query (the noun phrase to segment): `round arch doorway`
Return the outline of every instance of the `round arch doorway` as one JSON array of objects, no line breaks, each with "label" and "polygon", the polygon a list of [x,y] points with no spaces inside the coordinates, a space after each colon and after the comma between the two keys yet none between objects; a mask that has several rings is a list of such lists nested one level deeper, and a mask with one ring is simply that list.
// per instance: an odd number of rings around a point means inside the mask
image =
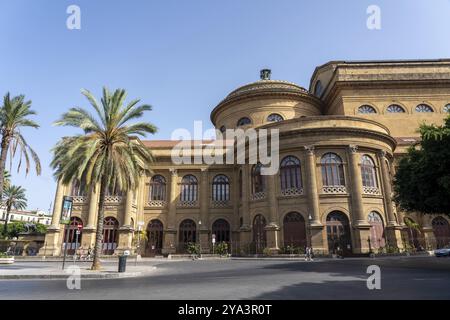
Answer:
[{"label": "round arch doorway", "polygon": [[441,248],[449,244],[450,244],[450,227],[448,222],[445,218],[441,217],[437,217],[432,220],[432,224],[433,232],[435,236],[436,240],[436,246],[437,248]]},{"label": "round arch doorway", "polygon": [[328,247],[329,253],[336,254],[340,251],[345,255],[351,254],[351,239],[349,221],[346,215],[341,212],[337,211],[333,211],[327,216],[326,223],[327,233]]},{"label": "round arch doorway", "polygon": [[163,224],[159,219],[155,219],[150,221],[147,227],[147,243],[145,249],[145,255],[149,257],[153,257],[159,254],[161,254],[163,245]]},{"label": "round arch doorway", "polygon": [[300,213],[296,212],[291,212],[286,215],[283,220],[283,233],[284,247],[299,248],[304,249],[307,244],[306,227],[305,221],[303,217]]}]

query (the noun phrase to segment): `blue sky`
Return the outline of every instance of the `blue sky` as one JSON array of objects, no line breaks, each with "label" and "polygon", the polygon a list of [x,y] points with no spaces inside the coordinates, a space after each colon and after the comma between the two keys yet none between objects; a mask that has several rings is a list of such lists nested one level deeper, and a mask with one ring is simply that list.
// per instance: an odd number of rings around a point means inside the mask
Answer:
[{"label": "blue sky", "polygon": [[[177,128],[192,129],[194,120],[201,120],[210,127],[209,114],[213,107],[232,90],[240,85],[257,80],[262,67],[272,68],[272,78],[291,81],[307,87],[314,68],[330,60],[417,59],[450,57],[450,0],[347,0],[343,1],[259,0],[113,0],[0,0],[0,96],[9,91],[15,95],[22,93],[32,100],[41,129],[23,131],[28,141],[38,153],[43,165],[43,174],[37,178],[33,171],[26,178],[24,173],[13,172],[13,182],[27,188],[29,208],[47,210],[54,198],[55,184],[52,172],[48,166],[51,160],[50,150],[61,136],[73,133],[73,129],[54,127],[51,123],[71,106],[88,106],[80,93],[80,88],[86,88],[99,95],[104,84],[112,89],[120,87],[128,90],[130,98],[140,97],[143,102],[153,105],[154,109],[145,119],[159,126],[159,132],[151,139],[169,139],[173,130]],[[381,30],[370,30],[366,28],[367,7],[374,4],[381,8]],[[66,29],[67,7],[74,4],[81,8],[81,30]]]}]

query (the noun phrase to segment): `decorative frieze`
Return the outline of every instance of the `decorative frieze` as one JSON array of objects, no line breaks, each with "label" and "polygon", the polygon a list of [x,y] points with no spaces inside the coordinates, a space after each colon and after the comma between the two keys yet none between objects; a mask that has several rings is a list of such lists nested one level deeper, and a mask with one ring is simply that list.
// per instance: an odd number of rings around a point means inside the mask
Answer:
[{"label": "decorative frieze", "polygon": [[123,199],[123,197],[121,196],[105,196],[104,201],[108,203],[121,203]]},{"label": "decorative frieze", "polygon": [[87,197],[85,196],[72,196],[73,203],[85,203],[87,201]]}]

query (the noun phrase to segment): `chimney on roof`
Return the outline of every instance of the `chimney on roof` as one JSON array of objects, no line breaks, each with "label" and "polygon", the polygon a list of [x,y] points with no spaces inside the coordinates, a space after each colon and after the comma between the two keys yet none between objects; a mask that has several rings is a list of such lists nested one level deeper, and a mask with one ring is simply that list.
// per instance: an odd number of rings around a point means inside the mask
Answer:
[{"label": "chimney on roof", "polygon": [[270,80],[271,76],[271,70],[269,69],[262,69],[260,72],[260,79],[263,80]]}]

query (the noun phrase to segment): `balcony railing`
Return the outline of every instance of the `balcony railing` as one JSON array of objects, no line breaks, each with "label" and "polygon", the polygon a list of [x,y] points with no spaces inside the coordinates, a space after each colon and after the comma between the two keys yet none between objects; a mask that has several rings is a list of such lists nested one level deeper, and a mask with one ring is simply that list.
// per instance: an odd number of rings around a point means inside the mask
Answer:
[{"label": "balcony railing", "polygon": [[257,192],[252,194],[251,196],[251,200],[262,200],[266,198],[266,192],[264,191],[260,192]]},{"label": "balcony railing", "polygon": [[168,203],[164,200],[150,200],[147,202],[147,206],[150,207],[165,207],[167,204]]},{"label": "balcony railing", "polygon": [[363,194],[372,195],[381,195],[381,192],[379,188],[377,187],[373,187],[363,186]]},{"label": "balcony railing", "polygon": [[281,195],[285,197],[290,197],[294,196],[303,195],[303,188],[286,188],[281,190]]},{"label": "balcony railing", "polygon": [[72,196],[73,203],[85,203],[87,201],[87,197],[85,196]]},{"label": "balcony railing", "polygon": [[105,197],[104,201],[108,203],[121,203],[123,199],[123,197],[121,196],[105,196]]},{"label": "balcony railing", "polygon": [[197,207],[198,205],[198,201],[196,200],[191,200],[193,201],[187,200],[180,200],[177,205],[177,206],[182,208]]},{"label": "balcony railing", "polygon": [[346,194],[347,192],[347,191],[345,186],[323,186],[322,191],[325,194]]},{"label": "balcony railing", "polygon": [[222,208],[231,206],[231,204],[230,200],[212,200],[211,205],[212,207],[217,208]]}]

